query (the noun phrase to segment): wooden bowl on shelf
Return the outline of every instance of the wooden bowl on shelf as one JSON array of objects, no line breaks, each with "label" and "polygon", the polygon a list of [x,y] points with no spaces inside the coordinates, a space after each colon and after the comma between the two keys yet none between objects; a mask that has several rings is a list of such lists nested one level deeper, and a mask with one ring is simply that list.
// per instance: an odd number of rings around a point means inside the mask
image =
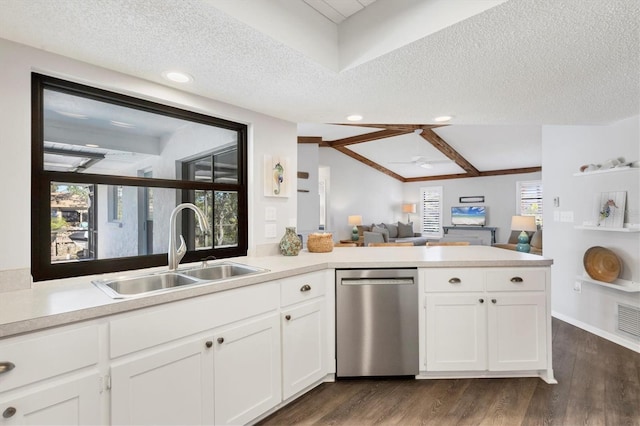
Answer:
[{"label": "wooden bowl on shelf", "polygon": [[595,246],[588,249],[585,253],[583,259],[583,263],[586,273],[593,279],[608,283],[615,281],[618,277],[622,268],[622,263],[618,256],[612,251],[606,248],[599,246]]}]

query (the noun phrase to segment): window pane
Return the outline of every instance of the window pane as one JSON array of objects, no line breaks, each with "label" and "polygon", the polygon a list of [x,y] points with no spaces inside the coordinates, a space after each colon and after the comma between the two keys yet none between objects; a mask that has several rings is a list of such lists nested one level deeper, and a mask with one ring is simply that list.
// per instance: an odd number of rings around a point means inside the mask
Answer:
[{"label": "window pane", "polygon": [[95,227],[94,213],[95,209],[93,201],[95,190],[94,185],[84,184],[52,183],[51,188],[51,262],[54,263],[95,259],[95,237],[94,233]]},{"label": "window pane", "polygon": [[[152,168],[155,172],[153,177],[161,179],[182,179],[174,163],[205,153],[224,152],[216,162],[214,173],[226,182],[238,182],[237,156],[238,138],[236,131],[127,107],[51,90],[44,89],[44,139],[43,143],[44,157],[44,170],[124,176],[138,176],[138,170]],[[210,163],[202,172],[211,182],[212,172]]]},{"label": "window pane", "polygon": [[234,247],[238,245],[238,193],[231,191],[215,191],[214,196],[214,224],[213,235],[215,248],[230,247]]},{"label": "window pane", "polygon": [[437,238],[441,238],[443,233],[442,226],[442,187],[427,187],[421,188],[422,206],[422,228],[421,230],[424,236]]}]

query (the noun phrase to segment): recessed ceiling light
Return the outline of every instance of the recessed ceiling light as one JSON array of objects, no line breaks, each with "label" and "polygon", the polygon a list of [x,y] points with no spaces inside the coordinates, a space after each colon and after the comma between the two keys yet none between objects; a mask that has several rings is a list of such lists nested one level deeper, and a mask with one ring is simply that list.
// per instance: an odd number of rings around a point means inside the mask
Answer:
[{"label": "recessed ceiling light", "polygon": [[449,121],[454,117],[446,115],[445,116],[441,116],[434,118],[434,121],[437,122],[447,122]]},{"label": "recessed ceiling light", "polygon": [[126,128],[132,128],[136,126],[133,124],[128,123],[119,121],[111,120],[110,123],[114,126]]},{"label": "recessed ceiling light", "polygon": [[363,116],[355,114],[353,115],[349,115],[347,118],[348,121],[361,121],[363,118]]},{"label": "recessed ceiling light", "polygon": [[95,148],[99,148],[99,145],[95,144],[85,144],[86,147]]},{"label": "recessed ceiling light", "polygon": [[177,71],[167,71],[162,74],[164,78],[165,78],[173,82],[181,83],[185,83],[193,81],[193,77],[190,75],[186,73]]}]

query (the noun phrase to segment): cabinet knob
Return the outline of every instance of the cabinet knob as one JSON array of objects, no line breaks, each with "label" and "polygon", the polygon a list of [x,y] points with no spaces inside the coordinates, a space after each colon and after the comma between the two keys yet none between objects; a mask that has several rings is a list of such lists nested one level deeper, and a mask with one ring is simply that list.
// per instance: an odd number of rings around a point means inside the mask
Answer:
[{"label": "cabinet knob", "polygon": [[311,290],[311,286],[307,284],[303,285],[300,289],[301,292],[306,292]]},{"label": "cabinet knob", "polygon": [[11,362],[6,361],[4,362],[0,362],[0,374],[8,372],[15,368],[15,364]]},{"label": "cabinet knob", "polygon": [[461,283],[461,279],[460,279],[456,277],[452,277],[454,278],[450,278],[448,282],[451,284],[459,284]]},{"label": "cabinet knob", "polygon": [[287,314],[285,317],[286,320],[291,320],[291,315]]},{"label": "cabinet knob", "polygon": [[522,283],[524,281],[523,278],[522,278],[518,276],[514,277],[512,277],[510,281],[513,283]]},{"label": "cabinet knob", "polygon": [[211,341],[206,341],[205,345],[207,349],[208,348],[211,348],[213,346],[213,342]]},{"label": "cabinet knob", "polygon": [[497,300],[495,299],[491,299],[491,302],[494,304],[498,303],[497,302]]},{"label": "cabinet knob", "polygon": [[2,413],[3,418],[10,418],[14,415],[16,414],[16,408],[12,407],[8,407],[8,408],[4,410],[3,415]]},{"label": "cabinet knob", "polygon": [[484,303],[484,299],[482,298],[480,298],[479,301],[479,303],[482,303],[480,304]]},{"label": "cabinet knob", "polygon": [[224,342],[224,338],[223,337],[219,337],[218,339],[217,337],[217,341],[220,345],[221,344]]}]

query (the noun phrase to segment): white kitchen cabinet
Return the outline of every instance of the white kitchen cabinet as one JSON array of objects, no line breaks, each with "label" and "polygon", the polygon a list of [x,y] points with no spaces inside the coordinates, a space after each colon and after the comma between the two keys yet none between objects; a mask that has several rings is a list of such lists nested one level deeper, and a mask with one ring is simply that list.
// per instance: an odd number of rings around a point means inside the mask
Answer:
[{"label": "white kitchen cabinet", "polygon": [[277,405],[281,400],[281,373],[280,326],[279,315],[274,313],[266,317],[216,331],[214,338],[214,377],[215,425],[245,424]]},{"label": "white kitchen cabinet", "polygon": [[487,334],[486,309],[485,295],[481,294],[430,294],[426,296],[426,317],[427,371],[470,371],[487,369],[487,352],[486,348]]},{"label": "white kitchen cabinet", "polygon": [[0,360],[2,367],[0,378],[0,425],[12,425],[35,424],[40,425],[61,424],[65,425],[78,424],[96,424],[104,422],[102,406],[103,387],[101,387],[101,375],[98,367],[99,355],[99,332],[96,323],[70,326],[14,337],[0,341]]},{"label": "white kitchen cabinet", "polygon": [[25,391],[6,393],[0,398],[0,425],[78,425],[99,424],[103,423],[101,407],[101,394],[99,388],[100,381],[97,372],[86,375],[76,375],[70,378],[56,380],[46,386],[29,386]]},{"label": "white kitchen cabinet", "polygon": [[309,302],[295,305],[282,311],[281,315],[282,333],[282,368],[283,400],[287,399],[322,379],[327,373],[326,347],[327,343],[327,329],[326,307],[324,297]]},{"label": "white kitchen cabinet", "polygon": [[458,269],[440,269],[431,278],[429,269],[423,272],[425,284],[425,334],[426,372],[467,372],[538,371],[550,368],[545,374],[545,380],[554,381],[550,367],[550,317],[547,307],[548,296],[546,289],[548,270],[540,268],[476,268],[465,271]]},{"label": "white kitchen cabinet", "polygon": [[143,356],[129,357],[124,361],[117,361],[111,365],[111,423],[115,425],[187,425],[212,424],[214,419],[213,370],[213,340],[200,338],[177,344],[168,344],[154,350]]},{"label": "white kitchen cabinet", "polygon": [[489,370],[494,371],[543,370],[547,367],[546,319],[545,298],[544,292],[524,292],[522,293],[489,293],[490,301],[488,305],[488,350]]}]

